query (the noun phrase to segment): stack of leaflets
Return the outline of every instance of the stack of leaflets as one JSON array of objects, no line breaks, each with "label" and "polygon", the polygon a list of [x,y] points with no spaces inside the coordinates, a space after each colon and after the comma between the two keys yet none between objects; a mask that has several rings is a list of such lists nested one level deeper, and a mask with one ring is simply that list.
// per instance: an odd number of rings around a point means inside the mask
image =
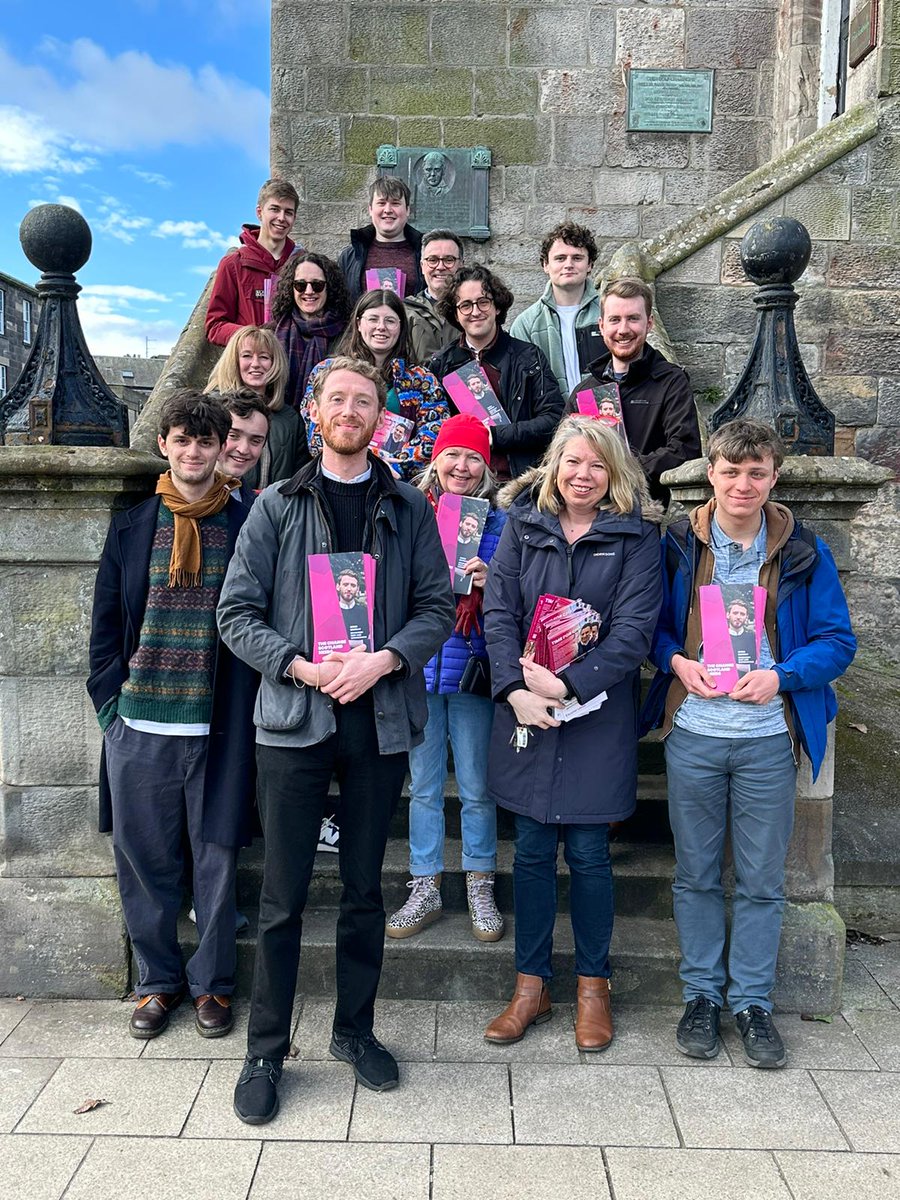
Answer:
[{"label": "stack of leaflets", "polygon": [[617,383],[608,383],[580,389],[574,394],[578,413],[590,416],[613,429],[621,436],[626,447],[628,443],[624,422],[619,387]]},{"label": "stack of leaflets", "polygon": [[599,642],[601,617],[592,607],[582,600],[544,594],[539,597],[529,630],[523,654],[533,658],[536,663],[557,674],[582,657]]},{"label": "stack of leaflets", "polygon": [[701,629],[704,667],[719,693],[728,693],[733,689],[740,677],[758,666],[764,624],[767,593],[765,588],[748,584],[708,585],[699,587]]},{"label": "stack of leaflets", "polygon": [[409,442],[415,430],[415,424],[413,420],[402,416],[385,408],[380,422],[374,433],[369,446],[376,451],[381,451],[389,455],[397,455]]},{"label": "stack of leaflets", "polygon": [[485,372],[474,359],[461,366],[458,371],[449,374],[442,379],[442,385],[454,403],[459,412],[472,415],[487,425],[495,426],[512,424],[492,387]]},{"label": "stack of leaflets", "polygon": [[307,559],[313,622],[314,643],[312,662],[322,662],[333,652],[346,652],[361,644],[368,651],[373,651],[372,605],[374,596],[376,562],[372,556],[361,552],[310,555]]},{"label": "stack of leaflets", "polygon": [[406,276],[403,271],[395,268],[375,268],[366,270],[365,275],[366,289],[371,290],[384,290],[393,291],[401,298],[405,296]]},{"label": "stack of leaflets", "polygon": [[464,595],[472,592],[473,576],[465,574],[463,569],[469,560],[478,555],[481,539],[489,509],[489,503],[487,499],[443,493],[438,501],[437,514],[438,529],[450,572],[454,593]]}]

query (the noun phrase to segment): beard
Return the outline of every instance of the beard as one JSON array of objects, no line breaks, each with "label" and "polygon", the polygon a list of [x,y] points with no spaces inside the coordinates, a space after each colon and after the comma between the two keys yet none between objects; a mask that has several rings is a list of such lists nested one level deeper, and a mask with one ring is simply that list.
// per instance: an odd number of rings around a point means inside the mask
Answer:
[{"label": "beard", "polygon": [[376,427],[377,422],[372,424],[353,428],[343,427],[338,427],[333,423],[320,426],[321,435],[325,444],[334,452],[341,455],[352,456],[357,454],[368,446]]}]

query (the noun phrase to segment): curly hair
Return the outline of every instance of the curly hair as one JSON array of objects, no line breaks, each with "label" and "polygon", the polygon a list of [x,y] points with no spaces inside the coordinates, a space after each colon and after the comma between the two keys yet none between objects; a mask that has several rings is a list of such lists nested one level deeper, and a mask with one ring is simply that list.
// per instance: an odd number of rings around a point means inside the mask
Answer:
[{"label": "curly hair", "polygon": [[595,240],[589,229],[572,221],[566,221],[559,224],[548,232],[543,239],[540,249],[540,263],[545,266],[549,260],[550,251],[555,241],[560,241],[566,245],[579,249],[583,249],[588,255],[589,265],[593,265],[597,256],[597,248]]},{"label": "curly hair", "polygon": [[204,395],[215,393],[222,394],[240,391],[245,387],[240,373],[240,352],[245,342],[249,341],[259,350],[266,352],[272,359],[272,367],[264,382],[266,402],[270,412],[279,412],[284,406],[284,396],[289,370],[285,352],[271,329],[251,325],[243,327],[233,334],[226,345],[203,390]]},{"label": "curly hair", "polygon": [[405,307],[395,291],[388,289],[371,289],[363,294],[357,302],[351,314],[345,331],[337,348],[337,353],[374,364],[375,360],[371,351],[364,341],[359,329],[359,323],[362,316],[370,309],[384,305],[388,306],[400,321],[400,331],[398,339],[381,369],[386,380],[391,378],[391,362],[395,359],[408,360],[408,320]]},{"label": "curly hair", "polygon": [[340,320],[346,320],[350,309],[350,303],[343,274],[335,262],[323,255],[313,252],[303,250],[290,257],[283,265],[279,272],[271,309],[272,322],[276,323],[283,317],[290,314],[295,308],[293,285],[297,267],[304,262],[308,262],[318,267],[323,273],[326,284],[325,295],[326,299],[324,308]]},{"label": "curly hair", "polygon": [[502,326],[514,301],[513,293],[484,264],[476,263],[469,266],[460,267],[454,275],[445,294],[438,304],[437,309],[440,315],[458,329],[462,329],[457,314],[457,299],[460,286],[468,281],[480,283],[484,291],[492,300],[497,311],[497,324]]}]

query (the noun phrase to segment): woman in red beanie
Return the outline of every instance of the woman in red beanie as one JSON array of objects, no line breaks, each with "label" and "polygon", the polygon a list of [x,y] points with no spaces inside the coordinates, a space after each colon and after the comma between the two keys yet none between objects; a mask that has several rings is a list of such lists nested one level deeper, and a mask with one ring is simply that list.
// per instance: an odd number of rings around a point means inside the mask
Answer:
[{"label": "woman in red beanie", "polygon": [[498,542],[506,515],[495,507],[496,482],[489,469],[490,445],[488,430],[476,418],[461,413],[442,422],[435,441],[431,462],[416,483],[436,506],[442,493],[488,499],[491,505],[477,551],[460,570],[473,578],[472,592],[459,598],[456,630],[425,668],[429,715],[423,743],[410,752],[411,775],[409,817],[411,892],[409,899],[387,922],[387,936],[398,939],[414,935],[439,918],[442,911],[440,886],[444,863],[444,786],[447,770],[447,740],[449,735],[461,805],[462,857],[473,936],[482,941],[498,941],[503,935],[505,925],[494,900],[494,873],[496,865],[496,807],[487,795],[487,766],[494,707],[490,695],[481,606],[489,562]]}]

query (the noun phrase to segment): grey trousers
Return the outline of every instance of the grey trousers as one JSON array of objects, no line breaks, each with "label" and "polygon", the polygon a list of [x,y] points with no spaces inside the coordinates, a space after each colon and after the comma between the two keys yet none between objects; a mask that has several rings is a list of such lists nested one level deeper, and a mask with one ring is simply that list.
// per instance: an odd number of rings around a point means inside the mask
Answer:
[{"label": "grey trousers", "polygon": [[[186,983],[192,996],[233,993],[236,959],[235,932],[235,879],[237,848],[205,842],[201,839],[203,778],[209,738],[159,735],[132,730],[118,717],[105,733],[106,759],[112,797],[114,854],[125,920],[140,969],[136,995],[180,992]],[[183,898],[184,872],[183,833],[186,826],[193,859],[193,893],[200,945],[184,966],[177,936],[177,919]]]}]

